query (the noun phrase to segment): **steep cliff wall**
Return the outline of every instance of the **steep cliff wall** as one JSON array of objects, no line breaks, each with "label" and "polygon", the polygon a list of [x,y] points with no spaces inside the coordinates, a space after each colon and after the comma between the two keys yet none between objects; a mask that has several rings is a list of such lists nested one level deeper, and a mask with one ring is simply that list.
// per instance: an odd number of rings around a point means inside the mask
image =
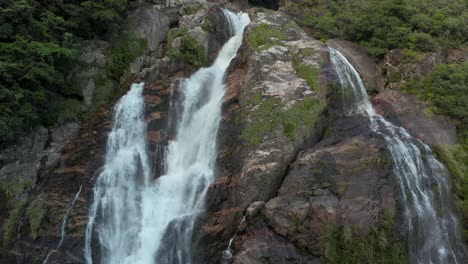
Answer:
[{"label": "steep cliff wall", "polygon": [[[131,32],[138,41],[124,42],[123,46],[133,45],[130,63],[116,66],[119,74],[115,76],[103,74],[112,60],[126,59],[107,53],[110,43],[100,41],[90,42],[78,58],[79,64],[70,76],[82,92],[85,105],[97,110],[81,123],[69,120],[53,128],[41,129],[29,137],[20,140],[21,144],[3,148],[0,152],[1,209],[0,220],[3,236],[0,258],[1,263],[41,263],[60,241],[62,219],[69,210],[65,239],[59,250],[50,255],[49,263],[83,263],[83,239],[95,176],[103,163],[113,104],[128,88],[133,81],[144,81],[145,114],[148,125],[148,151],[153,164],[154,179],[163,173],[164,148],[174,136],[174,127],[167,114],[177,108],[179,79],[190,76],[197,68],[210,64],[229,35],[226,23],[217,3],[236,10],[244,8],[253,20],[246,30],[243,44],[229,71],[223,108],[222,122],[218,137],[219,149],[217,179],[210,187],[207,200],[207,211],[200,216],[193,239],[195,263],[220,263],[231,239],[230,252],[224,260],[236,263],[330,263],[342,261],[346,254],[357,260],[368,251],[385,263],[405,263],[404,236],[400,231],[401,215],[392,172],[392,162],[383,138],[369,129],[368,120],[362,116],[347,118],[341,116],[337,100],[338,80],[329,58],[327,44],[342,51],[356,66],[375,95],[372,100],[378,112],[430,146],[457,143],[457,132],[452,120],[442,116],[428,114],[426,105],[416,97],[394,90],[411,77],[428,75],[437,61],[429,52],[421,63],[408,66],[392,50],[378,66],[357,44],[335,40],[324,43],[311,37],[284,12],[248,7],[246,1],[207,3],[200,1],[145,1],[131,3],[125,32]],[[68,206],[80,189],[79,196],[70,211]],[[392,79],[397,71],[401,80]],[[463,55],[454,52],[457,61]],[[123,51],[115,46],[117,54]]]}]

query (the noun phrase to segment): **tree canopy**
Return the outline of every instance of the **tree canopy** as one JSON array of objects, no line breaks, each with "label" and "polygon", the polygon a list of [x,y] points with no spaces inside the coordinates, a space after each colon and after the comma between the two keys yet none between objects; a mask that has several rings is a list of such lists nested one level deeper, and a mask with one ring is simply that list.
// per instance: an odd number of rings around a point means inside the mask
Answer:
[{"label": "tree canopy", "polygon": [[81,97],[80,93],[75,95],[65,79],[71,68],[81,44],[85,40],[100,38],[108,38],[115,34],[125,14],[128,0],[90,0],[86,1],[70,0],[1,0],[0,5],[0,142],[12,140],[21,132],[26,131],[40,124],[45,125],[52,124],[55,120],[54,110],[57,106],[57,97]]}]

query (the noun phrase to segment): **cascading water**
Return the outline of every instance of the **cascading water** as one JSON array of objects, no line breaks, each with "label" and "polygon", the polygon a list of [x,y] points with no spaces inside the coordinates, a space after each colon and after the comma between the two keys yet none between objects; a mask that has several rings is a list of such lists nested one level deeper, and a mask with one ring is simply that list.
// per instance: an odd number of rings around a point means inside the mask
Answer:
[{"label": "cascading water", "polygon": [[75,195],[73,200],[67,205],[65,214],[64,215],[62,220],[61,229],[61,234],[60,239],[55,249],[48,253],[46,257],[43,262],[43,264],[47,264],[51,255],[59,250],[63,243],[65,239],[67,233],[66,232],[66,227],[68,219],[68,216],[70,212],[73,208],[75,204],[75,203],[79,196],[82,190],[82,186],[81,184],[78,191]]},{"label": "cascading water", "polygon": [[[146,150],[145,134],[146,128],[143,116],[143,100],[142,96],[143,84],[134,84],[128,94],[122,97],[114,110],[113,127],[107,143],[106,162],[94,188],[94,202],[90,208],[88,224],[86,230],[85,257],[88,264],[92,263],[91,244],[94,224],[101,247],[101,262],[110,264],[191,263],[192,230],[197,216],[204,208],[205,196],[209,185],[214,179],[214,168],[216,157],[216,138],[221,116],[221,107],[224,94],[224,77],[231,61],[235,56],[242,42],[243,30],[250,20],[247,14],[241,13],[237,14],[224,10],[225,15],[230,24],[232,36],[223,46],[212,66],[200,69],[188,79],[182,81],[179,87],[183,102],[181,115],[176,119],[177,127],[176,139],[168,144],[165,160],[165,173],[156,180],[152,180]],[[170,239],[164,240],[166,233],[170,233]]]},{"label": "cascading water", "polygon": [[144,106],[142,94],[144,83],[133,84],[129,92],[121,98],[114,110],[113,125],[111,132],[108,137],[105,164],[95,184],[94,191],[94,201],[90,208],[85,237],[85,257],[87,263],[92,263],[91,248],[92,231],[95,224],[101,246],[101,263],[139,263],[130,259],[141,245],[142,218],[145,208],[142,202],[144,193],[154,185],[150,178],[150,167],[147,155],[145,138],[146,132],[146,125],[143,114]]},{"label": "cascading water", "polygon": [[405,129],[394,125],[375,113],[373,108],[369,101],[365,87],[358,73],[342,54],[334,49],[330,49],[331,62],[335,65],[342,89],[344,110],[346,115],[363,114],[369,117],[373,131],[383,135],[394,162],[393,170],[399,189],[400,197],[405,217],[407,232],[408,253],[412,264],[424,264],[465,263],[467,255],[461,236],[459,224],[453,211],[450,198],[449,175],[446,169],[434,156],[428,146],[411,136]]}]

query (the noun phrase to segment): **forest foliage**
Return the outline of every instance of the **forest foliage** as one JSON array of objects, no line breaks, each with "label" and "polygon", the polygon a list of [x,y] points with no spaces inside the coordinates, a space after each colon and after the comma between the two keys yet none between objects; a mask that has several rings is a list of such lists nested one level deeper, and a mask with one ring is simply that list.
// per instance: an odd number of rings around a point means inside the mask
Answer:
[{"label": "forest foliage", "polygon": [[65,80],[73,65],[79,49],[84,41],[98,38],[105,39],[115,35],[124,17],[127,6],[127,0],[91,0],[85,1],[71,0],[3,0],[0,3],[0,142],[12,140],[19,134],[38,125],[52,125],[55,121],[56,115],[53,114],[61,100],[56,99],[66,97],[70,98],[81,99],[81,95],[76,93]]},{"label": "forest foliage", "polygon": [[365,47],[370,54],[378,59],[383,57],[389,50],[398,48],[419,51],[436,51],[457,48],[465,45],[468,40],[468,0],[435,0],[431,1],[421,0],[354,0],[350,1],[342,0],[299,0],[287,5],[284,9],[293,17],[300,26],[307,28],[314,37],[323,40],[334,38],[339,38],[356,42]]}]

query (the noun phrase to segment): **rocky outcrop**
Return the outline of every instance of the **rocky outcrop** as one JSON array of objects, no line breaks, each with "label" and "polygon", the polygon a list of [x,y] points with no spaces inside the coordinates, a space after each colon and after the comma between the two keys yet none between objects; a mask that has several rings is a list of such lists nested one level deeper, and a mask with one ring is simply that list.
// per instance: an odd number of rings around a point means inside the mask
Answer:
[{"label": "rocky outcrop", "polygon": [[131,22],[130,30],[136,38],[145,40],[149,52],[154,52],[158,50],[161,50],[160,46],[165,39],[167,34],[169,30],[169,26],[170,22],[169,17],[163,12],[157,10],[151,6],[145,7],[140,7],[131,12],[128,17],[127,20]]},{"label": "rocky outcrop", "polygon": [[383,76],[385,80],[385,88],[397,89],[412,79],[420,79],[428,75],[433,69],[435,65],[442,62],[442,57],[438,54],[434,52],[419,53],[414,51],[413,53],[404,50],[396,49],[387,53],[382,61],[379,65]]},{"label": "rocky outcrop", "polygon": [[[234,263],[261,263],[261,259],[273,257],[287,259],[294,263],[306,263],[306,259],[312,263],[322,263],[326,252],[326,246],[330,239],[329,227],[360,227],[363,236],[378,225],[384,215],[393,217],[397,215],[396,199],[392,182],[392,163],[390,155],[386,148],[384,139],[368,129],[368,122],[364,116],[358,117],[337,119],[330,127],[330,133],[312,148],[302,151],[290,168],[276,196],[258,209],[257,215],[247,217],[246,224],[235,243],[240,252],[234,256]],[[270,239],[263,243],[265,248],[285,247],[291,249],[287,251],[279,249],[275,251],[255,251],[256,246],[252,246],[254,254],[249,254],[252,242],[257,239],[258,233],[270,232]],[[275,236],[281,237],[283,243],[277,243]]]},{"label": "rocky outcrop", "polygon": [[401,91],[387,89],[375,96],[372,100],[377,112],[394,124],[403,127],[414,136],[430,146],[435,146],[443,144],[457,144],[457,134],[455,125],[446,117],[433,114],[427,108],[425,104],[415,97],[407,94]]},{"label": "rocky outcrop", "polygon": [[[209,246],[198,250],[197,260],[204,263],[217,263],[221,257],[220,253],[227,247],[227,243],[241,219],[243,212],[253,201],[267,201],[275,196],[282,182],[290,162],[294,159],[299,150],[315,141],[321,133],[322,128],[320,122],[325,105],[326,89],[326,78],[322,72],[328,60],[327,52],[324,44],[306,35],[288,16],[281,12],[259,12],[251,13],[252,21],[245,31],[244,43],[227,79],[227,83],[222,124],[219,132],[220,136],[219,178],[210,188],[208,196],[208,207],[211,212],[195,237]],[[253,238],[256,242],[271,238],[276,241],[285,240],[269,231],[262,232],[262,237]],[[284,247],[285,254],[295,254],[288,245]],[[260,40],[256,39],[262,34],[268,36]],[[272,253],[276,251],[258,248]],[[251,263],[242,258],[242,263]]]}]

